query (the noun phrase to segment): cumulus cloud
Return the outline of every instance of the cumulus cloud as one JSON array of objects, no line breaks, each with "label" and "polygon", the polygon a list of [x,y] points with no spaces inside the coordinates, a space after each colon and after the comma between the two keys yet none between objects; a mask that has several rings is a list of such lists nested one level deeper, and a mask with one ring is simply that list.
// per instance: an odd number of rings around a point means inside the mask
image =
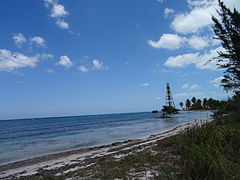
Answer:
[{"label": "cumulus cloud", "polygon": [[148,44],[152,47],[157,48],[164,48],[174,50],[174,49],[178,49],[183,45],[186,40],[186,38],[183,38],[175,34],[163,34],[158,41],[154,42],[156,41],[148,40]]},{"label": "cumulus cloud", "polygon": [[37,45],[39,46],[46,47],[46,42],[43,37],[37,36],[32,37],[27,39],[22,33],[16,33],[18,34],[14,34],[12,38],[13,39],[15,44],[19,47],[21,47],[24,43],[28,43],[31,47],[32,43],[38,44]]},{"label": "cumulus cloud", "polygon": [[215,42],[214,40],[209,41],[207,38],[207,37],[196,36],[194,35],[190,37],[182,37],[176,34],[163,34],[158,41],[154,41],[150,40],[147,41],[150,46],[154,48],[162,48],[174,50],[174,49],[178,49],[182,47],[188,47],[196,50],[200,50],[205,48],[209,46],[210,43],[212,46],[214,42],[215,46],[219,43],[219,40]]},{"label": "cumulus cloud", "polygon": [[69,16],[69,13],[62,4],[60,4],[58,0],[44,0],[45,4],[45,5],[49,10],[50,8],[50,16],[55,19],[56,24],[62,29],[69,29],[69,26],[70,28],[68,21],[67,23],[65,19],[64,19],[68,14]]},{"label": "cumulus cloud", "polygon": [[16,33],[18,34],[14,34],[12,38],[13,39],[15,44],[19,47],[21,47],[23,43],[25,43],[27,40],[23,34],[21,33]]},{"label": "cumulus cloud", "polygon": [[172,25],[172,28],[177,32],[185,34],[191,33],[195,33],[202,29],[203,28],[208,26],[212,24],[211,15],[216,15],[216,10],[215,12],[216,4],[215,4],[204,7],[198,7],[194,8],[191,12],[182,14],[178,14],[174,19],[171,25]]},{"label": "cumulus cloud", "polygon": [[91,62],[91,63],[86,62],[82,65],[78,66],[78,69],[82,72],[86,72],[98,70],[108,70],[109,68],[109,67],[104,65],[103,61],[97,60],[98,59],[93,59]]},{"label": "cumulus cloud", "polygon": [[223,79],[222,75],[221,77],[219,77],[209,81],[213,86],[218,88],[219,87],[220,87],[221,80]]},{"label": "cumulus cloud", "polygon": [[90,70],[85,66],[81,65],[80,67],[79,65],[79,70],[82,72],[88,72]]},{"label": "cumulus cloud", "polygon": [[170,8],[165,8],[164,13],[164,17],[168,17],[168,15],[169,15],[175,12],[174,11],[174,10]]},{"label": "cumulus cloud", "polygon": [[93,60],[92,61],[93,66],[92,69],[95,70],[107,70],[110,69],[106,66],[104,66],[103,62],[99,60],[95,59]]},{"label": "cumulus cloud", "polygon": [[146,82],[146,83],[141,84],[142,87],[146,87],[150,85],[150,84]]},{"label": "cumulus cloud", "polygon": [[40,58],[40,55],[32,56],[27,56],[17,52],[12,52],[8,50],[4,49],[0,49],[0,71],[12,72],[13,71],[19,69],[17,68],[31,67],[35,67]]},{"label": "cumulus cloud", "polygon": [[190,46],[191,47],[197,50],[200,50],[207,47],[208,46],[208,42],[206,38],[204,38],[197,36],[193,36],[188,39],[188,43]]},{"label": "cumulus cloud", "polygon": [[181,55],[171,57],[170,56],[164,64],[165,66],[172,67],[185,67],[187,65],[192,64],[196,64],[199,60],[198,61],[199,53],[189,53]]},{"label": "cumulus cloud", "polygon": [[217,68],[216,62],[213,61],[209,62],[207,62],[213,58],[213,57],[217,57],[218,55],[217,51],[221,51],[223,50],[222,47],[218,47],[220,48],[213,49],[203,54],[197,53],[189,53],[181,55],[170,57],[167,60],[164,64],[165,66],[172,67],[184,67],[191,64],[194,64],[197,68],[202,69],[209,69],[216,70]]},{"label": "cumulus cloud", "polygon": [[35,37],[30,38],[30,41],[40,46],[45,47],[46,47],[46,43],[45,45],[46,41],[44,40],[45,39],[39,36],[35,36]]},{"label": "cumulus cloud", "polygon": [[58,63],[56,64],[59,65],[63,66],[67,68],[68,68],[72,66],[73,64],[73,63],[69,57],[67,56],[60,56],[60,59]]},{"label": "cumulus cloud", "polygon": [[66,11],[64,6],[60,4],[54,3],[52,8],[51,11],[51,17],[56,18],[64,17],[64,16],[68,15],[68,12]]},{"label": "cumulus cloud", "polygon": [[[204,28],[207,28],[213,24],[211,17],[212,15],[216,17],[218,17],[218,15],[216,11],[217,8],[218,10],[218,0],[188,0],[188,4],[191,9],[189,12],[178,14],[174,19],[171,25],[173,29],[177,32],[185,34],[198,32]],[[224,2],[226,6],[231,8],[235,7],[236,9],[240,9],[240,5],[239,0],[224,0]]]}]

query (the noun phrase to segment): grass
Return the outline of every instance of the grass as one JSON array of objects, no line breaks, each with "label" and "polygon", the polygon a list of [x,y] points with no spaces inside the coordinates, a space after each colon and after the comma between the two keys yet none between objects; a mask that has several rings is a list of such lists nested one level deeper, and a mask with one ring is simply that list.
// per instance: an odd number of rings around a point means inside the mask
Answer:
[{"label": "grass", "polygon": [[230,179],[234,180],[240,179],[240,113],[235,113],[225,117],[219,116],[213,122],[192,128],[181,134],[176,136],[159,141],[155,146],[141,152],[137,152],[119,159],[109,157],[101,159],[96,164],[81,170],[69,173],[61,177],[55,178],[52,176],[45,177],[42,179],[47,180],[64,179],[68,177],[85,177],[85,179],[112,179],[116,178],[129,179],[137,179],[150,171],[152,175],[152,179]]},{"label": "grass", "polygon": [[239,151],[240,147],[240,121],[233,121],[232,117],[227,117],[227,119],[222,119],[223,123],[219,123],[219,120],[214,122],[203,125],[203,127],[197,127],[190,129],[186,132],[176,137],[172,145],[178,150],[181,155],[181,159],[180,164],[182,164],[182,169],[181,171],[184,178],[191,179],[240,179],[240,161],[239,163],[240,155]]}]

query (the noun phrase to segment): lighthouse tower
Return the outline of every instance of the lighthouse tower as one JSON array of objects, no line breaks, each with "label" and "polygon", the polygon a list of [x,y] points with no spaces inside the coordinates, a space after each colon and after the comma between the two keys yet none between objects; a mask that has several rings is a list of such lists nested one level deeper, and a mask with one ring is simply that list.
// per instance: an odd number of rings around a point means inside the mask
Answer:
[{"label": "lighthouse tower", "polygon": [[175,108],[175,104],[173,99],[170,87],[170,83],[167,83],[166,86],[167,91],[166,94],[166,100],[165,105],[169,107],[170,107],[170,106]]}]

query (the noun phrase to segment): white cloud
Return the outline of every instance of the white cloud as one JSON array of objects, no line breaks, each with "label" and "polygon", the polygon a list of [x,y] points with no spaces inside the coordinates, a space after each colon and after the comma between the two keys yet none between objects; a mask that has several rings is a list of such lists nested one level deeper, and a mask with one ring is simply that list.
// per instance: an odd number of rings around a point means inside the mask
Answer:
[{"label": "white cloud", "polygon": [[19,68],[30,67],[34,67],[36,66],[38,61],[39,61],[39,57],[37,56],[27,56],[17,52],[12,52],[8,50],[4,49],[0,49],[0,71],[5,71],[10,72],[15,70]]},{"label": "white cloud", "polygon": [[51,10],[51,17],[56,18],[64,17],[64,16],[68,15],[68,12],[66,11],[64,6],[60,4],[53,4],[53,6]]},{"label": "white cloud", "polygon": [[208,81],[215,87],[220,87],[221,79],[222,81],[223,77],[219,77],[217,78],[216,78],[212,80]]},{"label": "white cloud", "polygon": [[161,100],[161,97],[157,96],[156,99],[157,100]]},{"label": "white cloud", "polygon": [[172,25],[172,28],[177,32],[186,34],[191,33],[195,33],[202,29],[202,28],[207,27],[213,23],[211,17],[212,15],[216,16],[217,15],[216,11],[217,5],[217,1],[209,1],[209,2],[206,6],[205,4],[200,6],[199,5],[194,7],[189,13],[185,13],[179,14],[175,17],[171,25]]},{"label": "white cloud", "polygon": [[188,43],[190,46],[191,47],[197,50],[200,50],[207,47],[208,45],[208,40],[205,38],[200,37],[196,36],[192,36],[192,37],[188,39]]},{"label": "white cloud", "polygon": [[45,4],[45,5],[48,9],[49,5],[53,5],[58,3],[58,0],[44,0]]},{"label": "white cloud", "polygon": [[186,40],[186,38],[183,38],[175,34],[163,34],[157,42],[150,40],[148,40],[148,44],[153,47],[156,48],[164,48],[173,50],[174,49],[179,49],[183,44]]},{"label": "white cloud", "polygon": [[170,8],[165,8],[164,13],[164,17],[168,17],[168,15],[174,13],[174,10]]},{"label": "white cloud", "polygon": [[110,69],[106,66],[104,66],[102,61],[94,59],[92,62],[93,66],[92,69],[95,70],[107,70]]},{"label": "white cloud", "polygon": [[172,57],[169,57],[165,63],[164,64],[165,66],[172,67],[184,67],[191,64],[195,64],[196,67],[200,69],[209,69],[216,70],[218,66],[217,66],[215,61],[207,62],[212,59],[214,58],[212,57],[217,57],[218,55],[217,51],[221,51],[223,50],[222,47],[220,47],[218,48],[209,50],[209,51],[203,54],[197,53],[189,53]]},{"label": "white cloud", "polygon": [[54,57],[53,56],[52,54],[42,53],[41,54],[37,54],[37,57],[44,60],[46,59],[50,59]]},{"label": "white cloud", "polygon": [[184,89],[188,89],[190,85],[189,84],[185,84],[181,87]]},{"label": "white cloud", "polygon": [[213,0],[187,0],[188,4],[190,8],[198,7],[201,6],[199,7],[203,6],[207,6],[210,5],[212,1],[215,1]]},{"label": "white cloud", "polygon": [[14,34],[12,38],[13,39],[15,44],[19,47],[21,47],[23,43],[25,43],[27,41],[25,37],[22,33],[16,33],[18,34]]},{"label": "white cloud", "polygon": [[39,36],[34,36],[36,37],[32,37],[30,40],[30,41],[35,43],[40,46],[46,47],[46,43],[45,45],[46,41],[44,40],[45,39]]},{"label": "white cloud", "polygon": [[47,70],[48,73],[52,73],[55,72],[51,69],[47,69]]},{"label": "white cloud", "polygon": [[[204,69],[210,69],[214,70],[218,69],[217,63],[215,61],[207,62],[212,59],[213,59],[213,58],[218,56],[218,51],[223,51],[225,50],[221,47],[217,47],[219,48],[209,50],[209,51],[203,54],[198,57],[199,58],[199,62],[196,65],[197,68]],[[223,61],[222,64],[224,63]]]},{"label": "white cloud", "polygon": [[173,96],[177,98],[180,97],[180,98],[183,97],[191,97],[202,96],[205,94],[201,92],[192,92],[184,93],[186,92],[182,93],[177,93],[173,95]]},{"label": "white cloud", "polygon": [[69,25],[66,21],[58,19],[57,18],[56,23],[61,29],[69,29]]},{"label": "white cloud", "polygon": [[180,55],[173,57],[169,57],[165,63],[163,64],[169,67],[185,67],[187,65],[192,64],[196,64],[198,60],[199,54],[200,53],[190,53],[186,54]]},{"label": "white cloud", "polygon": [[198,89],[201,87],[197,84],[193,84],[191,85],[187,83],[188,84],[185,84],[181,87],[184,89]]},{"label": "white cloud", "polygon": [[60,60],[57,64],[68,68],[72,66],[73,64],[73,63],[68,56],[60,56]]},{"label": "white cloud", "polygon": [[[218,10],[218,0],[188,0],[188,4],[191,9],[190,12],[182,13],[177,15],[174,19],[171,25],[173,29],[177,32],[185,34],[198,32],[204,28],[209,28],[213,23],[212,18],[211,20],[212,15],[216,17],[218,17],[218,15],[216,11],[217,8]],[[232,8],[234,7],[239,10],[240,9],[240,5],[239,0],[223,0],[225,5],[228,7]]]},{"label": "white cloud", "polygon": [[150,85],[150,84],[146,82],[146,83],[141,84],[142,87],[146,87]]},{"label": "white cloud", "polygon": [[62,4],[60,4],[58,0],[44,0],[45,4],[45,5],[49,10],[50,8],[51,13],[50,16],[55,19],[56,24],[62,29],[68,29],[70,28],[69,23],[64,20],[64,19],[68,14],[69,16],[69,13]]},{"label": "white cloud", "polygon": [[190,87],[190,89],[197,89],[201,87],[197,84],[192,84]]},{"label": "white cloud", "polygon": [[79,70],[82,72],[88,72],[90,70],[85,66],[81,65],[80,67],[79,65]]}]

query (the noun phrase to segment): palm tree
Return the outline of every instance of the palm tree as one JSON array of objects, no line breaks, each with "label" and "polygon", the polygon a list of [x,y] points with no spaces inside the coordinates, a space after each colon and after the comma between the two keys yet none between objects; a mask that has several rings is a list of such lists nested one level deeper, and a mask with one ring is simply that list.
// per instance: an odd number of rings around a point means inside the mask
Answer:
[{"label": "palm tree", "polygon": [[189,110],[191,106],[191,102],[188,98],[186,101],[186,108]]},{"label": "palm tree", "polygon": [[207,109],[207,105],[208,101],[205,97],[203,100],[203,108],[206,109]]},{"label": "palm tree", "polygon": [[183,102],[180,102],[179,104],[183,110]]},{"label": "palm tree", "polygon": [[196,102],[196,98],[194,96],[191,100],[194,105]]}]

